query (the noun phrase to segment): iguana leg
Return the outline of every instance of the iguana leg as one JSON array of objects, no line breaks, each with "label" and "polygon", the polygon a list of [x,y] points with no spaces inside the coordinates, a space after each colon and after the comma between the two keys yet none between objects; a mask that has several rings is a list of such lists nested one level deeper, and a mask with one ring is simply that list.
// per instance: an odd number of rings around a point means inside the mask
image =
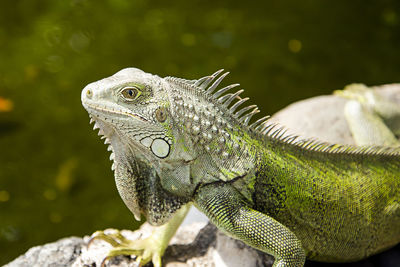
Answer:
[{"label": "iguana leg", "polygon": [[305,260],[305,254],[300,241],[288,228],[272,218],[249,207],[239,192],[228,184],[221,185],[214,183],[202,187],[196,192],[194,205],[209,217],[210,220],[220,229],[227,234],[246,243],[251,246],[275,257],[274,267],[303,267]]},{"label": "iguana leg", "polygon": [[400,106],[393,102],[377,95],[373,90],[361,84],[351,84],[353,85],[346,86],[344,90],[340,90],[333,92],[337,95],[350,99],[346,104],[344,110],[344,114],[356,144],[360,146],[367,145],[394,146],[400,145],[400,141],[396,138],[394,133],[400,131],[400,124],[396,121],[400,121]]},{"label": "iguana leg", "polygon": [[152,234],[147,238],[140,240],[129,240],[122,235],[117,229],[115,233],[107,234],[102,231],[95,232],[92,236],[92,238],[89,242],[89,244],[95,239],[100,239],[105,241],[112,245],[113,247],[103,261],[103,265],[105,261],[113,257],[121,255],[137,255],[137,260],[142,266],[151,260],[155,267],[161,267],[161,258],[171,239],[182,222],[190,208],[191,204],[187,204],[177,211],[171,219],[165,224],[154,228]]}]

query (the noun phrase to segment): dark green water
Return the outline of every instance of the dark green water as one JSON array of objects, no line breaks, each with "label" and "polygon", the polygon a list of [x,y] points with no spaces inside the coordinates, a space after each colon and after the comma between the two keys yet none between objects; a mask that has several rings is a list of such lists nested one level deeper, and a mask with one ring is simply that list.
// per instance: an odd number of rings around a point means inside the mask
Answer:
[{"label": "dark green water", "polygon": [[30,247],[71,235],[81,236],[107,227],[134,228],[139,225],[121,201],[115,187],[106,148],[91,128],[87,114],[80,104],[80,91],[88,83],[110,75],[124,67],[134,66],[162,76],[170,75],[192,79],[209,74],[222,67],[230,71],[229,83],[240,82],[254,103],[259,105],[264,114],[271,114],[294,101],[321,94],[327,94],[352,82],[361,82],[371,85],[400,82],[400,2],[396,0],[372,1],[363,0],[343,1],[292,0],[284,1],[142,1],[116,0],[100,1],[70,0],[14,1],[0,1],[0,265],[6,263]]}]

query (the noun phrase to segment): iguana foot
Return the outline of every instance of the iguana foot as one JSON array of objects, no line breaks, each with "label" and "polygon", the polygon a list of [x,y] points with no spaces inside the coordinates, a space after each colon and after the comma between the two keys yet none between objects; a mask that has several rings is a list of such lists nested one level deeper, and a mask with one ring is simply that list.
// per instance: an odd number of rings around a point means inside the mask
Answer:
[{"label": "iguana foot", "polygon": [[[334,94],[347,99],[348,100],[344,107],[344,115],[346,119],[354,140],[358,146],[398,146],[399,142],[394,133],[397,132],[395,125],[393,128],[394,123],[389,122],[399,113],[398,108],[391,100],[385,99],[381,96],[375,93],[373,89],[369,88],[363,84],[350,84],[343,89],[334,91]],[[389,118],[389,120],[384,120],[384,118]]]},{"label": "iguana foot", "polygon": [[372,100],[374,99],[373,90],[372,90],[365,85],[363,84],[354,83],[354,84],[347,85],[343,90],[336,90],[335,89],[334,94],[339,96],[345,98],[352,100],[355,100],[362,104],[367,104]]},{"label": "iguana foot", "polygon": [[[151,261],[155,267],[161,267],[161,259],[172,237],[185,217],[190,208],[191,204],[186,204],[173,215],[168,222],[160,226],[151,226],[147,224],[142,225],[141,230],[145,227],[151,227],[152,231],[149,237],[142,239],[136,239],[133,235],[131,238],[127,238],[121,231],[115,229],[111,229],[103,231],[98,231],[93,234],[91,240],[89,241],[89,245],[96,239],[100,239],[108,243],[113,247],[103,261],[102,266],[104,266],[107,260],[116,256],[123,255],[132,255],[136,256],[136,261],[141,266]],[[146,233],[151,231],[145,230]]]},{"label": "iguana foot", "polygon": [[159,240],[156,240],[156,235],[152,235],[147,238],[139,240],[131,240],[125,237],[119,230],[115,229],[112,229],[104,231],[98,231],[94,233],[89,241],[88,246],[90,246],[93,241],[97,239],[103,240],[108,243],[113,247],[108,253],[106,257],[102,260],[101,266],[104,267],[107,261],[114,257],[122,255],[129,256],[136,256],[136,261],[141,266],[151,261],[155,267],[161,267],[161,257],[165,251],[166,245],[161,243]]}]

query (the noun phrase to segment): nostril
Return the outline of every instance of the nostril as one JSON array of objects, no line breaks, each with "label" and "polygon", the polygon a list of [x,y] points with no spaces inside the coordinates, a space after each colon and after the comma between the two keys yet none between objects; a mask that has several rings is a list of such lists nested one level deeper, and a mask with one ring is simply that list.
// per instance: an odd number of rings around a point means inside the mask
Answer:
[{"label": "nostril", "polygon": [[92,98],[93,94],[92,90],[88,89],[87,88],[86,93],[87,98]]}]

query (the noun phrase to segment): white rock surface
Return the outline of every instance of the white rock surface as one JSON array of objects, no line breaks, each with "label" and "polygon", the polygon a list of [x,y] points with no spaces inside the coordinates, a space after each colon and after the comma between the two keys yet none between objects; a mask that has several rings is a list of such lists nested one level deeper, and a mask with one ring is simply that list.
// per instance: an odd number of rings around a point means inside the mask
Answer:
[{"label": "white rock surface", "polygon": [[[237,267],[248,266],[268,266],[259,264],[269,258],[269,262],[272,263],[272,258],[257,251],[243,244],[242,242],[234,240],[220,233],[217,234],[216,228],[210,224],[206,226],[206,222],[194,223],[179,228],[164,256],[164,266],[168,267],[221,266]],[[31,248],[23,255],[3,267],[83,267],[100,266],[111,245],[102,240],[94,240],[88,247],[89,235],[83,238],[73,237],[62,239],[53,243],[48,244]],[[137,267],[139,266],[135,261],[134,257],[123,256],[119,256],[106,261],[105,267]],[[149,224],[145,223],[139,230],[134,232],[127,230],[121,232],[126,238],[134,240],[148,236],[151,232],[152,228]],[[112,233],[115,229],[107,229],[106,232]]]}]

